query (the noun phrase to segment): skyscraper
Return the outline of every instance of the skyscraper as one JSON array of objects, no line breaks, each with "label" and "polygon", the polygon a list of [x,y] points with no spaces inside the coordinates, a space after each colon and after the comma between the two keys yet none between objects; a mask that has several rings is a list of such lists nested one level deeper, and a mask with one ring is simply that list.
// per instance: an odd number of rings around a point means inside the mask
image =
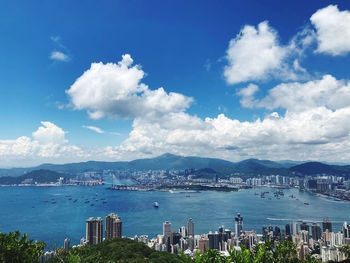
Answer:
[{"label": "skyscraper", "polygon": [[290,224],[286,224],[285,229],[285,231],[287,236],[291,236],[291,233]]},{"label": "skyscraper", "polygon": [[170,238],[171,234],[171,223],[167,221],[163,223],[163,236],[169,236]]},{"label": "skyscraper", "polygon": [[304,230],[309,232],[309,225],[305,222],[303,222],[300,226],[300,230]]},{"label": "skyscraper", "polygon": [[295,235],[299,233],[298,227],[298,223],[296,222],[292,222],[292,235]]},{"label": "skyscraper", "polygon": [[243,219],[240,215],[240,214],[239,212],[235,218],[235,233],[237,238],[242,234],[243,230]]},{"label": "skyscraper", "polygon": [[170,252],[171,250],[171,238],[172,240],[171,235],[172,235],[171,230],[171,223],[167,221],[163,223],[163,234],[166,247],[167,251]]},{"label": "skyscraper", "polygon": [[190,236],[194,237],[194,223],[191,217],[188,222],[188,229],[187,227],[188,231],[188,236]]},{"label": "skyscraper", "polygon": [[86,221],[86,239],[88,244],[97,244],[101,242],[102,242],[103,230],[103,220],[99,217],[95,219],[92,217]]},{"label": "skyscraper", "polygon": [[322,235],[321,230],[321,228],[319,224],[317,223],[313,223],[312,226],[312,236],[313,240],[317,241],[318,240],[320,239]]},{"label": "skyscraper", "polygon": [[347,222],[344,222],[342,229],[342,231],[344,238],[350,238],[350,225],[347,224]]},{"label": "skyscraper", "polygon": [[112,213],[105,217],[105,238],[108,239],[121,238],[122,236],[122,222],[119,216],[115,214]]},{"label": "skyscraper", "polygon": [[332,232],[332,225],[330,219],[327,217],[323,219],[323,232],[326,232],[327,228],[329,232]]},{"label": "skyscraper", "polygon": [[67,253],[69,251],[70,245],[70,239],[68,238],[67,237],[64,241],[64,249]]}]

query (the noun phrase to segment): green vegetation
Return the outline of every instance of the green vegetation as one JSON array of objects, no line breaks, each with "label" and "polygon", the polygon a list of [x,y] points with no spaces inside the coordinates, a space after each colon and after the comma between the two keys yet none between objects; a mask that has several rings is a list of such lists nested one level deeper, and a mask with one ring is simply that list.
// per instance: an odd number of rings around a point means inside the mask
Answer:
[{"label": "green vegetation", "polygon": [[97,263],[132,262],[141,262],[164,263],[164,262],[171,263],[178,263],[185,262],[179,256],[165,252],[158,252],[148,247],[143,243],[127,239],[116,239],[112,240],[107,240],[101,243],[100,244],[74,248],[70,249],[69,253],[59,250],[56,257],[47,262],[50,263],[60,263],[58,262],[73,263],[77,262],[86,263]]},{"label": "green vegetation", "polygon": [[209,190],[212,191],[229,192],[236,191],[240,190],[238,188],[224,187],[205,186],[203,185],[195,185],[177,186],[173,186],[163,185],[156,188],[161,190],[168,189],[179,189],[201,191],[205,191]]},{"label": "green vegetation", "polygon": [[7,233],[0,233],[0,262],[12,263],[33,262],[37,262],[45,246],[45,242],[39,242],[31,240],[28,240],[28,235],[26,234],[21,235],[18,231],[14,232]]},{"label": "green vegetation", "polygon": [[0,185],[10,185],[19,184],[23,182],[25,180],[31,180],[32,183],[36,182],[39,183],[52,183],[57,182],[60,177],[62,177],[67,178],[72,176],[48,170],[40,169],[42,170],[35,170],[18,177],[14,177],[8,176],[4,177],[0,177]]},{"label": "green vegetation", "polygon": [[257,245],[253,251],[241,246],[242,251],[238,252],[232,249],[229,253],[229,256],[222,256],[218,251],[208,249],[202,256],[198,251],[194,259],[190,258],[181,252],[180,255],[176,255],[164,252],[159,252],[149,248],[145,244],[127,239],[107,240],[97,245],[94,245],[72,249],[66,254],[62,249],[58,251],[56,258],[51,259],[48,263],[56,263],[60,262],[71,263],[79,262],[84,263],[99,263],[106,262],[110,263],[125,262],[162,262],[199,263],[320,263],[320,261],[313,258],[309,255],[303,260],[299,259],[297,251],[296,245],[290,241],[284,241],[276,244],[270,243]]}]

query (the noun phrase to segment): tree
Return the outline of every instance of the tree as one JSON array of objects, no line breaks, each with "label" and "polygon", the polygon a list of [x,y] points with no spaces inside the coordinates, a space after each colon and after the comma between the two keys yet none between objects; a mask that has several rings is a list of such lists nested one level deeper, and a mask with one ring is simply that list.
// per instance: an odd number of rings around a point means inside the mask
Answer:
[{"label": "tree", "polygon": [[41,242],[30,240],[28,240],[28,235],[26,234],[21,235],[19,231],[14,232],[7,233],[0,233],[0,262],[12,263],[33,262],[38,262],[39,257],[43,254],[43,250],[46,246],[44,242],[40,241]]}]

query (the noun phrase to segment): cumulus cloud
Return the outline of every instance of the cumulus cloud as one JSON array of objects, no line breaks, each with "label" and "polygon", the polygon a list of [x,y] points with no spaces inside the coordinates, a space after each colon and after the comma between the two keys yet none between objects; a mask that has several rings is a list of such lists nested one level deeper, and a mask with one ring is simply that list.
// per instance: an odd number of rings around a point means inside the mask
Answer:
[{"label": "cumulus cloud", "polygon": [[241,105],[247,108],[252,108],[254,107],[256,103],[254,97],[255,93],[259,90],[259,87],[257,85],[253,84],[250,84],[245,88],[240,89],[237,93],[237,95],[242,97],[240,101]]},{"label": "cumulus cloud", "polygon": [[324,53],[329,54],[335,56],[340,55],[344,55],[350,51],[350,11],[340,11],[336,5],[330,5],[326,7],[321,9],[316,12],[311,16],[310,20],[316,29],[316,36],[318,44],[317,53]]},{"label": "cumulus cloud", "polygon": [[61,128],[50,122],[44,121],[40,122],[43,126],[39,127],[38,130],[32,133],[33,138],[41,144],[63,144],[67,142],[65,138],[65,133]]},{"label": "cumulus cloud", "polygon": [[264,21],[255,28],[254,26],[246,25],[238,36],[230,41],[226,57],[228,64],[224,70],[224,75],[228,84],[233,84],[255,80],[261,80],[265,79],[278,70],[280,75],[284,67],[284,60],[287,56],[288,48],[280,45],[277,32],[269,26],[268,22]]},{"label": "cumulus cloud", "polygon": [[52,60],[66,62],[70,60],[70,57],[66,54],[64,52],[58,51],[52,51],[49,57]]},{"label": "cumulus cloud", "polygon": [[83,125],[82,127],[98,133],[101,134],[105,133],[101,128],[93,126],[87,126]]},{"label": "cumulus cloud", "polygon": [[112,63],[92,63],[90,68],[81,75],[66,92],[68,94],[75,109],[80,110],[87,110],[90,118],[95,119],[99,119],[105,116],[125,118],[131,119],[139,117],[158,118],[170,112],[181,112],[188,108],[193,99],[185,96],[181,94],[172,92],[168,93],[162,88],[151,90],[141,81],[145,74],[139,65],[132,66],[133,60],[129,54],[124,54],[118,64]]},{"label": "cumulus cloud", "polygon": [[240,92],[239,94],[242,98],[241,102],[242,106],[250,108],[255,107],[262,107],[270,110],[280,108],[286,109],[289,111],[302,111],[323,106],[332,110],[342,109],[350,105],[350,83],[345,80],[338,80],[330,75],[324,75],[321,79],[305,82],[304,83],[298,82],[282,83],[269,90],[267,96],[259,100],[254,98],[254,92],[249,93],[250,89],[248,88],[242,90],[247,92]]}]

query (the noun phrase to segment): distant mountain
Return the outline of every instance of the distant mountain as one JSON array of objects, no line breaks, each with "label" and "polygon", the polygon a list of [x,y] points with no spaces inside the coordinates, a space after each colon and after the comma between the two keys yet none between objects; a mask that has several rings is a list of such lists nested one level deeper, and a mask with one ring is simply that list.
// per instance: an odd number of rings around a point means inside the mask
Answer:
[{"label": "distant mountain", "polygon": [[[62,164],[43,164],[36,167],[24,168],[0,169],[0,176],[20,176],[35,170],[48,170],[69,175],[74,175],[89,171],[101,172],[104,170],[169,170],[175,169],[179,170],[192,169],[198,170],[195,175],[200,176],[202,172],[204,178],[212,175],[215,171],[220,177],[226,177],[231,176],[236,173],[243,174],[247,176],[279,174],[282,175],[290,175],[293,173],[306,174],[319,174],[323,173],[334,174],[350,174],[350,165],[331,165],[318,162],[309,162],[303,163],[291,161],[284,161],[276,162],[267,160],[249,159],[235,163],[228,161],[214,158],[190,157],[179,156],[167,153],[154,158],[139,159],[128,162],[108,162],[92,161],[76,163]],[[212,169],[210,170],[201,170],[202,169]]]},{"label": "distant mountain", "polygon": [[349,174],[350,172],[350,166],[348,166],[330,165],[318,162],[308,162],[306,163],[291,167],[290,170],[294,172],[300,173],[305,175],[324,174],[331,174],[336,175]]},{"label": "distant mountain", "polygon": [[60,177],[66,178],[70,176],[65,174],[59,173],[54,171],[41,169],[42,170],[35,170],[27,173],[23,175],[17,177],[9,176],[0,177],[0,185],[4,185],[19,184],[23,182],[32,183],[36,182],[39,183],[53,183],[57,182]]}]

